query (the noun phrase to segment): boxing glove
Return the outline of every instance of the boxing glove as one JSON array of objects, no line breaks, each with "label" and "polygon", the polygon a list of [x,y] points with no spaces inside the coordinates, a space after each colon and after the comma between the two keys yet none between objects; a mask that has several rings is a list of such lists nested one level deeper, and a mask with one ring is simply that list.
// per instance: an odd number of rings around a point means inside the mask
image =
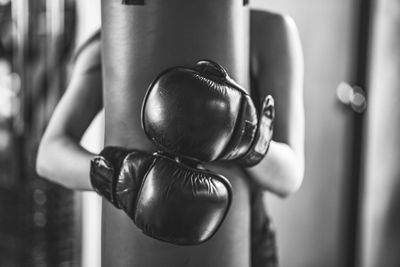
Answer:
[{"label": "boxing glove", "polygon": [[117,209],[122,209],[145,234],[157,239],[178,245],[193,245],[203,243],[214,235],[224,219],[230,206],[232,196],[230,183],[227,179],[203,168],[196,162],[180,162],[169,155],[160,153],[151,154],[146,152],[135,150],[129,150],[117,147],[105,147],[103,151],[91,161],[91,167],[90,176],[92,185],[95,191],[112,203]]},{"label": "boxing glove", "polygon": [[148,138],[152,140],[160,149],[181,157],[207,162],[217,160],[236,160],[246,166],[252,166],[260,162],[266,154],[272,137],[274,116],[274,102],[272,97],[268,96],[263,99],[258,111],[248,92],[230,78],[225,69],[216,63],[208,60],[198,61],[194,68],[175,67],[162,72],[151,84],[144,99],[142,109],[142,126]]}]

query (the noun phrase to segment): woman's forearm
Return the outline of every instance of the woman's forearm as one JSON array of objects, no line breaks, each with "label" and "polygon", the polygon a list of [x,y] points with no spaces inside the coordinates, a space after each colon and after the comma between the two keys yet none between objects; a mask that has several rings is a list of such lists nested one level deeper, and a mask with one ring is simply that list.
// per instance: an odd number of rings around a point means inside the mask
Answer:
[{"label": "woman's forearm", "polygon": [[47,138],[43,140],[39,148],[36,164],[37,173],[41,176],[70,189],[83,190],[92,190],[89,173],[90,173],[90,160],[94,155],[87,151],[74,140],[64,135],[63,137]]},{"label": "woman's forearm", "polygon": [[293,193],[299,189],[304,175],[304,160],[296,155],[293,149],[288,144],[272,141],[267,155],[258,165],[246,169],[256,184],[265,190],[270,191],[282,197],[285,197]]}]

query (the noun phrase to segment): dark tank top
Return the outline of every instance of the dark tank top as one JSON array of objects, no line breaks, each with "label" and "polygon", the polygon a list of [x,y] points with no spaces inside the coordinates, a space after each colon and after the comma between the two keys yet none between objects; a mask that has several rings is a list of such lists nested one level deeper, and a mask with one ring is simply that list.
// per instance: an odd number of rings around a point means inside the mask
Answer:
[{"label": "dark tank top", "polygon": [[251,205],[250,210],[251,222],[250,220],[251,236],[251,267],[275,267],[279,266],[278,262],[276,240],[275,232],[272,226],[271,220],[268,214],[263,200],[263,194],[265,193],[258,189],[253,186],[251,193],[251,198],[250,203]]},{"label": "dark tank top", "polygon": [[[277,250],[275,232],[272,226],[271,220],[267,212],[263,199],[263,192],[254,186],[253,185],[251,190],[250,211],[251,220],[250,218],[251,238],[250,236],[251,244],[251,267],[275,267],[279,266],[278,263]],[[101,38],[100,29],[87,39],[76,51],[74,57],[74,61],[78,58],[82,51],[91,44],[100,41]]]}]

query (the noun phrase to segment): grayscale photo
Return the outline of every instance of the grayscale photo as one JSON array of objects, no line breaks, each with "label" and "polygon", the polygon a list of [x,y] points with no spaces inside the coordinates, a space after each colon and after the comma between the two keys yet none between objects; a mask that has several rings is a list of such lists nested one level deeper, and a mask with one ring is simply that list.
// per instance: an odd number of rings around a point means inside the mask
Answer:
[{"label": "grayscale photo", "polygon": [[0,0],[0,267],[400,267],[400,0]]}]

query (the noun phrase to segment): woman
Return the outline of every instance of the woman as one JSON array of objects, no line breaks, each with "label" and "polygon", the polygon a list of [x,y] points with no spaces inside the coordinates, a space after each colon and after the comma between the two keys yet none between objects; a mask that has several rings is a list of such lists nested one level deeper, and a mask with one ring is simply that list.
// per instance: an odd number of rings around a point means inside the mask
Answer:
[{"label": "woman", "polygon": [[[232,206],[222,226],[212,239],[198,246],[183,247],[171,245],[145,236],[124,213],[105,202],[103,206],[103,226],[102,261],[104,266],[225,266],[230,267],[275,266],[274,256],[269,255],[261,244],[269,244],[269,236],[258,236],[257,245],[250,235],[255,219],[261,219],[258,226],[260,235],[269,222],[251,200],[261,201],[260,189],[272,192],[280,196],[286,196],[298,190],[303,177],[304,161],[304,125],[302,95],[302,55],[297,31],[292,19],[268,12],[251,10],[239,0],[147,0],[144,5],[121,5],[118,1],[102,0],[102,42],[91,42],[78,57],[71,83],[55,111],[44,136],[38,153],[37,168],[39,174],[72,189],[92,190],[89,178],[89,163],[93,155],[79,146],[79,140],[90,122],[102,107],[102,98],[105,110],[105,144],[151,151],[155,149],[141,128],[140,119],[141,104],[148,86],[160,71],[173,66],[190,66],[200,59],[210,59],[224,66],[232,78],[246,89],[252,89],[252,95],[264,96],[270,94],[274,96],[276,110],[275,135],[267,155],[259,165],[245,170],[233,163],[208,163],[208,168],[227,177],[233,186]],[[100,69],[100,49],[103,62]],[[103,83],[100,78],[102,71]]]}]

